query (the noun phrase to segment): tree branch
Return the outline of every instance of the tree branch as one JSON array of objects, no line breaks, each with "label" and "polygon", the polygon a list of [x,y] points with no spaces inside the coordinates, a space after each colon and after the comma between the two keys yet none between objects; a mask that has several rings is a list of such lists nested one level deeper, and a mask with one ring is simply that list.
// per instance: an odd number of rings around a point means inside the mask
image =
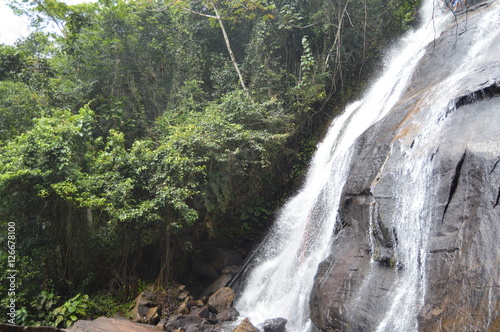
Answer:
[{"label": "tree branch", "polygon": [[65,34],[66,36],[65,29],[62,28],[59,22],[56,17],[52,13],[42,2],[43,1],[35,0],[35,4],[36,3],[41,7],[43,11],[47,12],[46,13],[50,18],[56,25],[57,27],[65,37]]},{"label": "tree branch", "polygon": [[212,15],[199,12],[187,7],[181,6],[173,2],[168,5],[170,5],[185,11],[201,16],[209,18],[216,19],[218,22],[222,31],[225,43],[233,65],[236,71],[239,78],[240,83],[244,91],[247,91],[247,88],[244,82],[244,80],[231,47],[230,41],[222,19],[214,1],[210,0],[210,4],[211,4],[214,11],[215,15]]},{"label": "tree branch", "polygon": [[192,9],[180,6],[174,3],[170,4],[175,7],[194,14],[209,18],[218,19],[216,16],[202,13],[192,10]]},{"label": "tree branch", "polygon": [[232,62],[238,75],[240,82],[241,85],[244,91],[247,91],[247,88],[244,82],[244,80],[238,65],[230,44],[229,38],[228,36],[222,20],[216,7],[215,2],[211,1],[216,17],[220,25],[223,34],[227,49],[229,53]]}]

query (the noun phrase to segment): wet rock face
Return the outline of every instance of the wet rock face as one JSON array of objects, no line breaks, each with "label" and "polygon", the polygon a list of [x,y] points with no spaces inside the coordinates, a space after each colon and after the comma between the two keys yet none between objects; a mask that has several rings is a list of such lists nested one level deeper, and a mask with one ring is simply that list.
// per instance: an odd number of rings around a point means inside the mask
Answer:
[{"label": "wet rock face", "polygon": [[464,75],[463,85],[457,86],[449,103],[456,105],[443,117],[441,129],[434,145],[422,146],[418,144],[419,135],[426,129],[426,115],[433,104],[422,103],[422,96],[441,82],[464,58],[481,18],[496,3],[491,3],[477,11],[457,17],[458,22],[443,33],[429,49],[429,54],[422,59],[410,86],[397,105],[389,114],[357,139],[352,159],[349,178],[343,190],[338,217],[337,235],[329,256],[318,268],[310,301],[311,320],[318,331],[375,331],[389,310],[391,290],[406,267],[396,252],[398,235],[392,222],[399,203],[396,174],[400,173],[406,149],[419,149],[432,160],[431,179],[432,195],[423,207],[423,215],[428,216],[429,229],[422,261],[419,265],[425,279],[422,305],[416,309],[418,331],[500,331],[500,61],[500,36],[496,36],[491,48],[478,60],[477,71]]},{"label": "wet rock face", "polygon": [[[450,331],[460,331],[466,326],[468,331],[475,327],[483,331],[492,330],[493,322],[500,317],[500,207],[498,203],[498,194],[500,190],[500,171],[498,167],[500,156],[498,149],[500,129],[500,98],[496,98],[463,108],[458,111],[467,112],[462,119],[457,118],[451,123],[463,129],[462,134],[470,130],[477,130],[481,139],[471,142],[462,151],[455,145],[456,152],[448,155],[440,160],[440,165],[447,171],[447,187],[444,178],[440,200],[441,206],[436,208],[437,216],[431,235],[427,258],[428,290],[425,303],[420,312],[419,325],[423,331],[437,330],[440,326],[444,326]],[[496,121],[494,132],[485,125],[484,121]],[[471,113],[479,116],[480,121],[471,119]],[[497,151],[492,150],[496,140]]]}]

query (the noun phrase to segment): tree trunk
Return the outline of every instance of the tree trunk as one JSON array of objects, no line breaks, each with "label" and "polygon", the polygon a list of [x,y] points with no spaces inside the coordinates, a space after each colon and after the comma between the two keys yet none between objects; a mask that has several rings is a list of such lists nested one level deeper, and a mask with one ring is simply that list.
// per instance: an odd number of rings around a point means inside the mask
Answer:
[{"label": "tree trunk", "polygon": [[238,65],[235,58],[233,51],[232,51],[230,43],[225,27],[221,18],[214,2],[211,2],[215,13],[215,16],[219,23],[223,34],[227,49],[229,53],[232,62],[238,75],[243,90],[247,91],[247,89]]}]

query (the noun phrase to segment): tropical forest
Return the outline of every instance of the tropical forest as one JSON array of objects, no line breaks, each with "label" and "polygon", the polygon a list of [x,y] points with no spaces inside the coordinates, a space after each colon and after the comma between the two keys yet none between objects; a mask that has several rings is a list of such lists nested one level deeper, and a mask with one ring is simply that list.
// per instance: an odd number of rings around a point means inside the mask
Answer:
[{"label": "tropical forest", "polygon": [[265,236],[282,204],[302,185],[312,155],[330,123],[367,85],[383,69],[384,53],[397,37],[418,23],[417,0],[100,0],[72,5],[56,0],[11,0],[10,5],[17,14],[30,19],[32,32],[12,45],[0,45],[0,211],[1,271],[0,294],[2,309],[15,303],[15,315],[2,315],[2,323],[67,328],[77,320],[127,313],[137,296],[149,286],[163,292],[180,285],[199,297],[212,281],[201,269],[223,250],[246,258]]}]

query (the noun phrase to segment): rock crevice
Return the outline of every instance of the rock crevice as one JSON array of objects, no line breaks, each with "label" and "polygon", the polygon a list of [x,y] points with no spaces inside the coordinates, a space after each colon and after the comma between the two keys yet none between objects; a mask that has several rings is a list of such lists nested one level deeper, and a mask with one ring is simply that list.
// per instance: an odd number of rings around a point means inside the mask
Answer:
[{"label": "rock crevice", "polygon": [[451,181],[450,189],[449,193],[448,200],[444,208],[442,219],[442,223],[443,222],[450,203],[457,188],[461,170],[467,153],[467,151],[465,151],[458,162],[455,168],[455,171]]}]

